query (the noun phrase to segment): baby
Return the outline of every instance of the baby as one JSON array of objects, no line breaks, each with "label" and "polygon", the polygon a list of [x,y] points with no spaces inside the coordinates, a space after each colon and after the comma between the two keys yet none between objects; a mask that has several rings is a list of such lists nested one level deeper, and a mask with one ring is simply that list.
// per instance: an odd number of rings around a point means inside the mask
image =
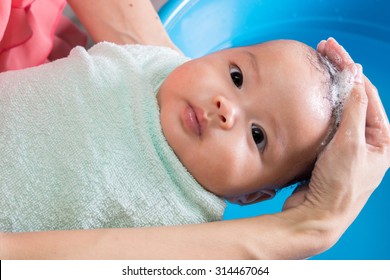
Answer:
[{"label": "baby", "polygon": [[255,203],[274,196],[275,190],[308,178],[318,154],[331,137],[336,128],[344,94],[349,93],[349,80],[350,74],[338,73],[328,61],[306,45],[295,41],[272,41],[259,45],[222,51],[192,61],[168,48],[145,46],[120,46],[108,43],[99,43],[87,52],[81,48],[74,49],[68,58],[34,68],[0,74],[0,209],[0,231],[28,231],[62,229],[79,229],[109,227],[132,227],[207,222],[221,219],[225,206],[224,199],[241,204]]},{"label": "baby", "polygon": [[336,75],[337,69],[307,45],[294,41],[272,41],[255,46],[225,50],[187,63],[173,71],[163,84],[157,95],[160,107],[162,129],[168,142],[182,162],[200,184],[210,191],[232,202],[244,204],[256,202],[273,197],[276,189],[310,177],[314,162],[321,149],[331,138],[339,121],[342,101],[351,88],[350,74]]}]

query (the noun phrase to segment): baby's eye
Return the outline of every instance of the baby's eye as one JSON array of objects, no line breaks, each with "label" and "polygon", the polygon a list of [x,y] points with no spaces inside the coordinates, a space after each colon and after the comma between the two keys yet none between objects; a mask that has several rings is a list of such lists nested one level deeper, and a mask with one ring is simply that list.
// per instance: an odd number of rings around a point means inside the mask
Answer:
[{"label": "baby's eye", "polygon": [[262,151],[264,148],[266,144],[266,139],[264,131],[261,128],[254,124],[253,123],[251,127],[252,135],[253,139],[259,151]]},{"label": "baby's eye", "polygon": [[241,89],[243,82],[243,76],[241,70],[238,66],[234,65],[233,64],[230,68],[230,75],[233,82],[238,89]]}]

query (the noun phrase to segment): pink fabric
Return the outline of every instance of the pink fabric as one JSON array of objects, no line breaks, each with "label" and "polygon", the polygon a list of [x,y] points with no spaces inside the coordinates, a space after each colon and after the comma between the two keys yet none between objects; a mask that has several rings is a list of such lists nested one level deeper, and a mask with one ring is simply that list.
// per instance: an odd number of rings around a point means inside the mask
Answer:
[{"label": "pink fabric", "polygon": [[86,46],[87,36],[82,32],[65,17],[61,14],[66,4],[66,0],[0,0],[0,72],[10,70],[20,69],[37,65],[63,57],[68,55],[71,49],[78,45]]}]

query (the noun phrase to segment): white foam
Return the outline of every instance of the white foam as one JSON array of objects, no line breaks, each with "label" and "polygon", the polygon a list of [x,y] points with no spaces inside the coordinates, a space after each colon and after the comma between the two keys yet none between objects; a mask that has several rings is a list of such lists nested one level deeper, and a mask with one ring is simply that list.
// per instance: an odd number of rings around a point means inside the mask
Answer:
[{"label": "white foam", "polygon": [[334,122],[329,129],[328,135],[323,142],[321,146],[325,146],[328,143],[335,133],[340,123],[342,116],[345,102],[348,98],[352,90],[354,82],[354,74],[347,68],[342,71],[337,70],[337,69],[327,58],[321,57],[321,58],[328,68],[331,74],[331,78],[329,82],[329,88],[328,97],[332,112],[332,117],[334,120]]},{"label": "white foam", "polygon": [[336,123],[336,126],[338,126],[341,120],[345,102],[348,98],[350,94],[353,87],[354,79],[354,75],[349,69],[345,69],[345,70],[337,72],[335,74],[333,83],[330,86],[330,100],[332,108]]}]

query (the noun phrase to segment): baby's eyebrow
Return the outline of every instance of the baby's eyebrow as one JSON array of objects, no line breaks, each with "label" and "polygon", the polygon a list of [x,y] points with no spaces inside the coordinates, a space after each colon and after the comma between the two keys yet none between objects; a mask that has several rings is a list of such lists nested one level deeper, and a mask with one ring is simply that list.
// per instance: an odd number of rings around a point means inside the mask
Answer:
[{"label": "baby's eyebrow", "polygon": [[245,53],[249,58],[251,66],[252,69],[255,74],[256,78],[259,78],[259,72],[260,74],[258,61],[256,55],[254,55],[251,51],[247,50],[244,50]]}]

